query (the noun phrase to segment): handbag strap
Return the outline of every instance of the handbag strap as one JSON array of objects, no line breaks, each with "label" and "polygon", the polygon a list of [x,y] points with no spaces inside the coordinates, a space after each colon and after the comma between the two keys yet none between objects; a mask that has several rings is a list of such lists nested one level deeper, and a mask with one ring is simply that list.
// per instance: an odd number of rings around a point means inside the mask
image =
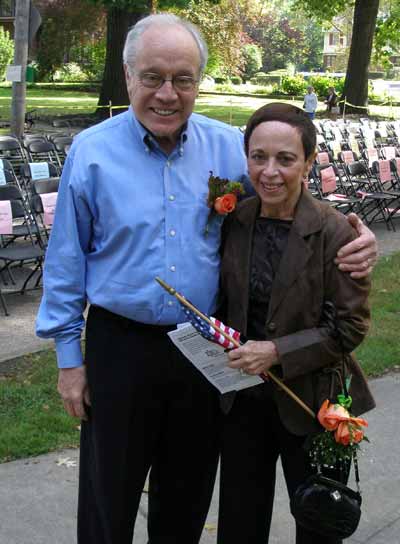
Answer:
[{"label": "handbag strap", "polygon": [[[350,397],[347,385],[346,377],[346,373],[345,360],[346,356],[343,343],[342,335],[339,329],[336,309],[332,302],[333,307],[334,317],[333,327],[334,335],[338,340],[340,345],[342,354],[341,369],[341,381],[343,392],[344,397],[348,400]],[[355,480],[358,492],[361,496],[359,469],[358,460],[356,451],[355,450],[352,456],[352,460],[354,464]]]}]

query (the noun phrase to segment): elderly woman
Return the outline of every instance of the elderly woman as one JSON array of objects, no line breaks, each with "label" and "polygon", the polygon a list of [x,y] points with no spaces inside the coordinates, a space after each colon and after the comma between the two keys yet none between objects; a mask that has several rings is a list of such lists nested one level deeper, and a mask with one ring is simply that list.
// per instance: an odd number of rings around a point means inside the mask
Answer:
[{"label": "elderly woman", "polygon": [[[330,396],[330,374],[323,370],[341,365],[342,347],[348,354],[363,340],[369,326],[369,311],[367,302],[369,279],[356,280],[339,271],[333,261],[338,249],[357,236],[345,218],[325,203],[313,198],[304,185],[314,159],[316,144],[314,124],[303,111],[291,105],[274,103],[266,105],[254,113],[247,125],[245,143],[250,178],[257,195],[242,202],[226,221],[225,236],[222,252],[221,286],[225,299],[225,321],[246,335],[249,340],[241,347],[230,352],[230,365],[249,374],[260,374],[271,368],[307,404],[317,413],[322,401]],[[308,435],[319,429],[317,423],[285,393],[270,381],[237,394],[225,418],[222,448],[219,532],[218,544],[264,544],[268,542],[274,495],[276,463],[280,456],[290,497],[312,471],[304,445]],[[352,376],[351,394],[353,398],[352,412],[357,415],[374,407],[374,402],[359,365],[351,358],[349,372]],[[332,301],[336,308],[341,340],[327,333],[327,328],[322,326],[324,301]],[[337,544],[337,540],[322,538],[296,525],[296,544]]]}]

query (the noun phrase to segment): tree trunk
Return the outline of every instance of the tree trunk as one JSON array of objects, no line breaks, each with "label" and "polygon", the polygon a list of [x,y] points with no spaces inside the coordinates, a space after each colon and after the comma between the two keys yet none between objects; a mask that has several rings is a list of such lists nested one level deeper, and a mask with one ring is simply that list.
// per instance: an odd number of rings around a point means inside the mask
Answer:
[{"label": "tree trunk", "polygon": [[345,97],[347,102],[355,106],[361,106],[365,108],[353,108],[350,106],[346,106],[346,112],[365,114],[367,113],[368,91],[368,71],[371,55],[374,34],[379,5],[379,0],[356,0],[355,4],[351,45],[344,87],[342,99]]},{"label": "tree trunk", "polygon": [[[129,99],[126,87],[123,66],[122,54],[126,36],[129,29],[141,18],[148,13],[134,13],[118,8],[110,8],[107,12],[107,40],[106,57],[102,83],[98,104],[98,106],[108,106],[110,102],[115,106],[125,106],[129,105]],[[104,118],[110,115],[108,108],[98,108],[96,114]],[[123,111],[123,109],[117,109],[112,112],[115,115]]]}]

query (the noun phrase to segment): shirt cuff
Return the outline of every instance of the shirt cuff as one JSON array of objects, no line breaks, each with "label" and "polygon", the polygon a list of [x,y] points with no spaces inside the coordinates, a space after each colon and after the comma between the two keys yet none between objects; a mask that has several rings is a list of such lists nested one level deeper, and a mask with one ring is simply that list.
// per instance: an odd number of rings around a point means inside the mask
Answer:
[{"label": "shirt cuff", "polygon": [[78,367],[83,365],[83,359],[80,340],[79,339],[67,342],[59,340],[55,342],[56,344],[57,363],[59,368],[71,368]]}]

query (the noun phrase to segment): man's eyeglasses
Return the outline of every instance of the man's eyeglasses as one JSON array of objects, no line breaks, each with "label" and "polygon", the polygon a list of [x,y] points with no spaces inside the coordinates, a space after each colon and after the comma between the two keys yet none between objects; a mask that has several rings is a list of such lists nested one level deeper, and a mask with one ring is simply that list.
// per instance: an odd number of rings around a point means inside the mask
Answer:
[{"label": "man's eyeglasses", "polygon": [[169,79],[161,77],[159,74],[153,73],[143,73],[138,75],[139,80],[144,87],[152,89],[160,89],[165,82],[170,81],[175,90],[180,91],[192,91],[196,87],[197,82],[199,81],[189,76],[175,76]]}]

